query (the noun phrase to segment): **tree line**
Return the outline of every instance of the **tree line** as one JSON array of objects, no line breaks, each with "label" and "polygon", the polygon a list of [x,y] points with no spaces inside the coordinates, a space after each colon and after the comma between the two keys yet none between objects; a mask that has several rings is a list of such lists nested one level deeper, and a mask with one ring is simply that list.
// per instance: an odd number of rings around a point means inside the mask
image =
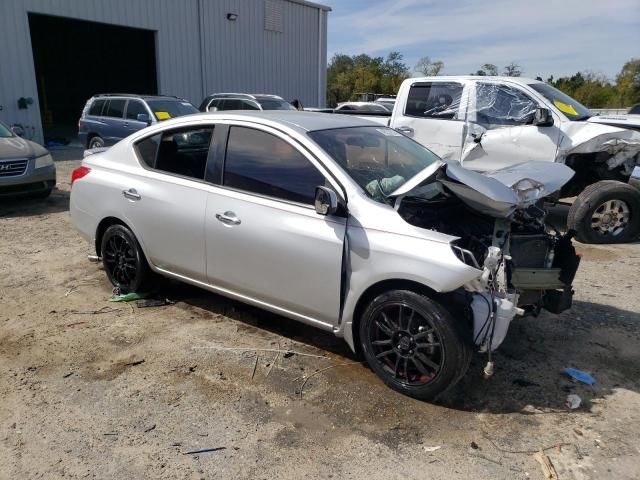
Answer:
[{"label": "tree line", "polygon": [[[427,56],[420,58],[412,70],[405,62],[401,52],[392,51],[385,57],[372,57],[365,54],[356,55],[334,54],[329,63],[327,73],[327,105],[334,106],[340,102],[357,99],[358,93],[396,94],[401,83],[413,73],[423,76],[436,76],[441,74],[445,65],[442,60],[433,60]],[[579,72],[569,77],[547,78],[546,82],[557,88],[590,108],[625,108],[640,102],[640,58],[633,58],[626,62],[613,81],[601,73],[587,72]],[[523,67],[512,61],[501,69],[495,64],[486,63],[470,75],[491,76],[500,75],[516,77],[523,75]],[[537,75],[537,80],[544,80]]]}]

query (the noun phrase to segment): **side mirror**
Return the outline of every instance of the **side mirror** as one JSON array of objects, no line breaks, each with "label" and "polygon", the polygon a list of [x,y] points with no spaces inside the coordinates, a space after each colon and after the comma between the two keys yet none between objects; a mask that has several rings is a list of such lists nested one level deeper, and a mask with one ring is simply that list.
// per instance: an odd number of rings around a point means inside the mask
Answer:
[{"label": "side mirror", "polygon": [[25,131],[24,128],[18,125],[14,125],[9,129],[13,132],[12,133],[20,137],[22,137],[25,135]]},{"label": "side mirror", "polygon": [[551,112],[548,108],[539,107],[535,110],[533,121],[533,125],[541,127],[552,126],[554,123],[553,117]]},{"label": "side mirror", "polygon": [[338,207],[338,200],[337,196],[335,192],[329,188],[322,186],[317,186],[315,192],[315,200],[314,204],[316,212],[321,215],[332,215],[337,211]]},{"label": "side mirror", "polygon": [[140,114],[138,114],[136,118],[137,120],[138,121],[147,123],[147,125],[150,125],[151,124],[151,120],[148,114],[144,113]]}]

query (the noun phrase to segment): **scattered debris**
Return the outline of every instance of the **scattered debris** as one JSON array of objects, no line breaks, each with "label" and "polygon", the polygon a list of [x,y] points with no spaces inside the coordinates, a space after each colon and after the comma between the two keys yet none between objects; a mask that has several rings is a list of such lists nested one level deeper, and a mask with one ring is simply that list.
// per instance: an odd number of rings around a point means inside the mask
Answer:
[{"label": "scattered debris", "polygon": [[539,462],[542,468],[545,479],[552,480],[557,480],[558,476],[556,471],[551,461],[547,455],[541,450],[534,454],[534,458]]},{"label": "scattered debris", "polygon": [[208,448],[190,451],[183,453],[185,455],[199,454],[202,453],[213,452],[217,451],[224,450],[227,448],[225,447],[219,447],[215,448]]},{"label": "scattered debris", "polygon": [[151,425],[143,431],[146,433],[153,431],[156,427],[156,424],[153,424]]},{"label": "scattered debris", "polygon": [[424,446],[423,449],[426,452],[434,452],[442,448],[441,446],[432,446],[430,447]]},{"label": "scattered debris", "polygon": [[574,410],[580,407],[582,399],[577,395],[575,394],[569,394],[566,399],[565,406],[570,410]]},{"label": "scattered debris", "polygon": [[144,363],[146,361],[143,359],[139,360],[138,360],[131,362],[123,364],[126,366],[136,366]]},{"label": "scattered debris", "polygon": [[66,373],[68,374],[63,375],[63,378],[67,378],[74,374],[73,370],[72,372]]},{"label": "scattered debris", "polygon": [[119,434],[116,432],[106,432],[108,433],[103,433],[104,436],[116,436]]},{"label": "scattered debris", "polygon": [[65,325],[67,328],[82,324],[87,323],[84,321],[78,321],[80,322],[75,322],[68,324]]},{"label": "scattered debris", "polygon": [[67,312],[70,314],[90,314],[94,315],[99,314],[104,314],[116,312],[120,312],[120,309],[116,308],[113,308],[106,306],[96,310],[83,311],[79,311],[73,310]]},{"label": "scattered debris", "polygon": [[574,379],[588,385],[593,385],[597,382],[592,376],[585,372],[576,369],[570,368],[565,368],[564,371],[566,373]]},{"label": "scattered debris", "polygon": [[480,448],[476,442],[472,441],[470,444],[470,448],[474,450],[478,450]]},{"label": "scattered debris", "polygon": [[512,380],[512,384],[513,384],[520,387],[540,386],[540,384],[525,379],[519,378]]},{"label": "scattered debris", "polygon": [[359,365],[364,362],[350,362],[348,363],[344,363],[332,365],[318,370],[314,372],[307,376],[303,376],[304,380],[300,387],[299,392],[300,397],[302,397],[304,388],[309,379],[314,376],[329,369],[337,367],[344,366]]},{"label": "scattered debris", "polygon": [[254,364],[252,373],[251,378],[253,380],[255,375],[259,359],[259,355],[257,353],[256,355],[255,362]]},{"label": "scattered debris", "polygon": [[136,300],[140,300],[145,299],[148,295],[148,293],[143,293],[131,292],[126,294],[115,294],[108,300],[111,302],[128,302]]},{"label": "scattered debris", "polygon": [[577,428],[575,428],[573,429],[575,433],[579,436],[583,436],[583,432]]},{"label": "scattered debris", "polygon": [[76,291],[77,291],[78,287],[74,286],[70,288],[69,288],[64,295],[66,297],[67,297],[72,293]]},{"label": "scattered debris", "polygon": [[88,261],[93,262],[98,262],[102,260],[102,258],[96,255],[88,255],[87,257]]},{"label": "scattered debris", "polygon": [[574,445],[571,443],[563,442],[559,442],[551,446],[544,447],[536,450],[513,450],[505,449],[497,445],[489,436],[485,431],[483,437],[490,442],[494,447],[501,452],[505,453],[516,454],[534,454],[540,451],[545,452],[543,451],[554,449],[554,448],[559,449],[563,446]]},{"label": "scattered debris", "polygon": [[[196,346],[191,348],[196,349],[206,349],[228,351],[251,352],[277,352],[282,351],[271,348],[245,347],[226,347],[211,345],[213,346]],[[297,351],[290,350],[286,350],[284,356],[286,359],[293,355],[308,356],[306,357],[320,358],[331,359],[328,356],[311,354]]]},{"label": "scattered debris", "polygon": [[272,361],[268,371],[267,372],[266,377],[268,377],[271,372],[271,371],[279,358],[281,352],[280,349],[280,343],[278,340],[278,350],[275,356],[273,361]]},{"label": "scattered debris", "polygon": [[175,302],[170,300],[167,298],[150,298],[142,300],[136,302],[136,306],[139,308],[156,307],[162,306],[171,305],[175,304]]}]

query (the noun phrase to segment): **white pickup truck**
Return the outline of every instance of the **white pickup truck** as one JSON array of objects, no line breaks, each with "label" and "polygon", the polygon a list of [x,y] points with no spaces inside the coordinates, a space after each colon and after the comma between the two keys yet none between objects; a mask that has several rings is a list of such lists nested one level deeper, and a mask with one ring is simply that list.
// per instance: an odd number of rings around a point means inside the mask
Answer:
[{"label": "white pickup truck", "polygon": [[640,120],[595,116],[585,107],[570,97],[543,82],[522,78],[504,77],[446,76],[406,79],[400,87],[390,122],[391,127],[423,144],[443,158],[459,161],[465,168],[478,171],[490,171],[531,160],[565,163],[576,172],[571,181],[564,186],[558,198],[578,196],[569,210],[568,227],[576,231],[578,240],[587,243],[621,243],[635,239],[640,231],[640,191],[628,183],[640,175],[640,127]]}]

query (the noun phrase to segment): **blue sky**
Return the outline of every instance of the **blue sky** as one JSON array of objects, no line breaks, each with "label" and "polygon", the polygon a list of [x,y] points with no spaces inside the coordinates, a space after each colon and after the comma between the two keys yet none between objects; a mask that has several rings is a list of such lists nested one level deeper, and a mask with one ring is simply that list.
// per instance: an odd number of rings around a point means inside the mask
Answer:
[{"label": "blue sky", "polygon": [[328,26],[328,58],[335,53],[357,54],[362,53],[384,57],[389,51],[396,50],[402,53],[408,66],[412,68],[421,56],[444,60],[445,66],[443,74],[466,74],[476,71],[483,63],[493,63],[501,68],[512,61],[521,65],[524,75],[530,77],[566,76],[582,70],[603,73],[613,79],[625,61],[633,57],[640,58],[640,0],[371,0],[318,0],[331,8]]}]

